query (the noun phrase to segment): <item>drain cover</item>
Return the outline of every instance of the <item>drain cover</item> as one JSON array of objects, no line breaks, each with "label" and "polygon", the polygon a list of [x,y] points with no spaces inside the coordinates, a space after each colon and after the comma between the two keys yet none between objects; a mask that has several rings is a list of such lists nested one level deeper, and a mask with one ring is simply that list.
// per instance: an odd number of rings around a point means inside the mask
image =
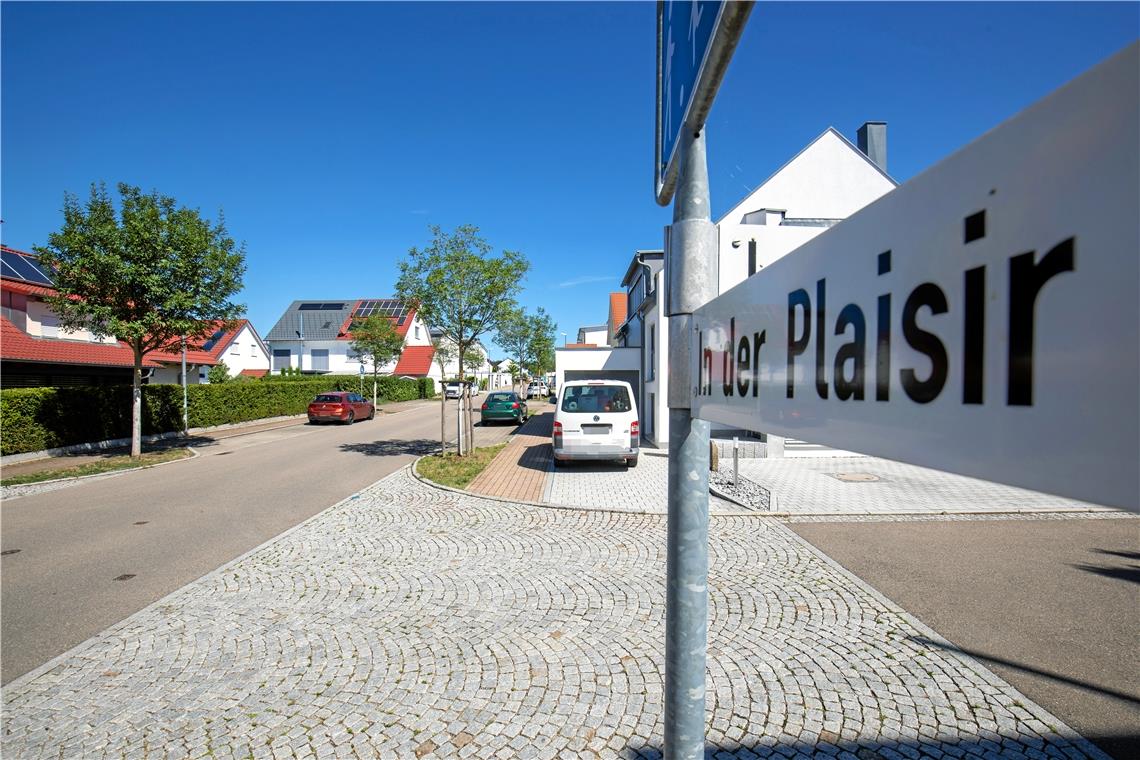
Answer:
[{"label": "drain cover", "polygon": [[868,473],[830,473],[831,476],[838,480],[845,482],[874,482],[882,480],[879,476]]},{"label": "drain cover", "polygon": [[10,549],[8,550],[0,551],[0,556],[4,556],[11,555],[18,553],[22,550],[19,549]]},{"label": "drain cover", "polygon": [[115,581],[126,581],[136,577],[135,574],[124,574],[112,579]]}]

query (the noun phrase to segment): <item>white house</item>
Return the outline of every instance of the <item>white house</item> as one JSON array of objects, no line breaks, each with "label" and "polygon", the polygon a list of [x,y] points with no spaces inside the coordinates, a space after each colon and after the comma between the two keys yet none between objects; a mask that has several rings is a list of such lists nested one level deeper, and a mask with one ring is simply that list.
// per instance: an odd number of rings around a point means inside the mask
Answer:
[{"label": "white house", "polygon": [[[858,130],[858,148],[830,126],[716,222],[718,237],[719,292],[724,292],[895,188],[897,184],[886,172],[886,124],[869,121]],[[641,355],[641,409],[643,437],[659,447],[668,443],[667,369],[668,357],[668,318],[664,315],[662,298],[667,257],[658,251],[640,251],[635,254],[623,282],[629,296],[629,316],[619,335],[624,345],[638,347]]]},{"label": "white house", "polygon": [[359,374],[362,366],[368,374],[373,368],[351,349],[351,325],[354,319],[377,315],[388,317],[405,341],[403,353],[399,359],[380,368],[381,374],[415,377],[439,376],[432,360],[434,353],[429,329],[414,311],[396,299],[343,299],[322,301],[294,301],[266,336],[265,341],[272,353],[272,371],[276,372],[283,368],[294,367],[307,374]]},{"label": "white house", "polygon": [[[269,372],[270,362],[270,350],[250,321],[242,319],[227,331],[222,324],[216,330],[202,345],[202,349],[211,355],[220,363],[224,363],[231,377],[243,376],[260,377],[264,376]],[[204,368],[200,373],[200,379],[205,383],[208,373]]]}]

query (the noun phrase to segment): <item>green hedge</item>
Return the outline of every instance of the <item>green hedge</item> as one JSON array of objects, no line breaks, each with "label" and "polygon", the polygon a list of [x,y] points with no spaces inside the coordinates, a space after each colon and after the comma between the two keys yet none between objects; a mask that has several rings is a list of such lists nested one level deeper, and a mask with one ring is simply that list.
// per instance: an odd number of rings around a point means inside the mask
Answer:
[{"label": "green hedge", "polygon": [[[129,386],[101,387],[47,388],[16,388],[0,391],[0,453],[7,455],[77,444],[130,437],[131,391]],[[359,390],[359,378],[345,375],[300,380],[192,385],[187,388],[189,427],[206,427],[280,416],[302,414],[315,394],[332,390]],[[148,385],[143,387],[143,435],[182,430],[182,391],[179,385]],[[432,379],[407,380],[386,376],[379,378],[378,391],[381,399],[388,402],[427,398],[435,395]],[[371,390],[369,379],[365,377],[366,397]]]}]

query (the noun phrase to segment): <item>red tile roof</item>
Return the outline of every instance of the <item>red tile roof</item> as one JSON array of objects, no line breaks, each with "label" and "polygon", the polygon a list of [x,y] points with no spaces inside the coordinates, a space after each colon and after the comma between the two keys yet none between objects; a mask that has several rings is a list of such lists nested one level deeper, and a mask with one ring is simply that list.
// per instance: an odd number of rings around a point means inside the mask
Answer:
[{"label": "red tile roof", "polygon": [[[208,352],[212,357],[220,361],[222,360],[224,352],[245,326],[249,324],[247,319],[236,320],[234,327],[216,340]],[[220,329],[223,323],[217,320],[214,324],[214,330],[203,338],[201,343],[205,343],[212,337],[212,333]]]},{"label": "red tile roof", "polygon": [[268,373],[268,369],[243,369],[239,374],[244,376],[257,377],[265,377]]},{"label": "red tile roof", "polygon": [[[5,317],[0,317],[0,357],[7,360],[30,361],[50,363],[133,367],[133,351],[124,342],[110,343],[98,343],[89,341],[43,338],[28,335]],[[157,367],[163,364],[181,363],[181,350],[174,352],[149,352],[143,359],[142,366],[149,368]],[[213,365],[218,362],[205,352],[191,350],[187,352],[187,364]]]},{"label": "red tile roof", "polygon": [[44,286],[31,283],[3,278],[0,282],[0,288],[6,291],[27,295],[44,296],[50,296],[58,294],[54,289]]},{"label": "red tile roof", "polygon": [[425,376],[429,373],[435,350],[433,346],[406,346],[392,374],[398,376]]},{"label": "red tile roof", "polygon": [[611,329],[615,329],[625,322],[627,314],[627,294],[624,292],[614,292],[610,294],[610,303]]}]

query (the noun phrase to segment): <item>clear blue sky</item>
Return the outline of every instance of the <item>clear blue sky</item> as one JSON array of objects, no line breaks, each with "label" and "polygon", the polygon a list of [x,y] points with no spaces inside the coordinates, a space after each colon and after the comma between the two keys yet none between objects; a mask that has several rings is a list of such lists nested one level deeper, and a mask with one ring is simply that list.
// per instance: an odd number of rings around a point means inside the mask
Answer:
[{"label": "clear blue sky", "polygon": [[[658,248],[671,213],[655,204],[652,193],[655,21],[654,3],[182,4],[107,3],[43,4],[5,2],[2,7],[2,234],[4,243],[26,250],[60,226],[63,191],[86,194],[91,181],[126,182],[161,191],[213,218],[222,207],[231,233],[249,246],[243,300],[256,327],[264,334],[294,298],[384,297],[391,293],[401,256],[429,240],[428,225],[476,224],[494,248],[524,251],[533,265],[522,300],[527,307],[545,306],[572,340],[579,326],[605,321],[608,291],[617,289],[635,248]],[[903,182],[1134,40],[1140,32],[1140,4],[760,3],[751,18],[712,112],[708,136],[713,213],[724,212],[829,125],[850,137],[865,120],[888,120],[890,173]]]}]

